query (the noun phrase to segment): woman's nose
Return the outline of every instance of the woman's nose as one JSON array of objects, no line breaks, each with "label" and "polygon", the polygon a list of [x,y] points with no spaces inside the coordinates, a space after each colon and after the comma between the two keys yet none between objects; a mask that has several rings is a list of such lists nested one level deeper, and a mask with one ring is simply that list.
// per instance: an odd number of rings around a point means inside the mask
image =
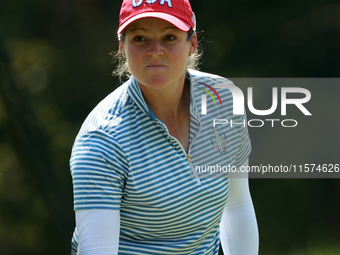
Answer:
[{"label": "woman's nose", "polygon": [[148,54],[151,56],[156,57],[160,56],[164,54],[164,50],[161,44],[158,40],[152,40],[150,44],[149,51],[148,49]]}]

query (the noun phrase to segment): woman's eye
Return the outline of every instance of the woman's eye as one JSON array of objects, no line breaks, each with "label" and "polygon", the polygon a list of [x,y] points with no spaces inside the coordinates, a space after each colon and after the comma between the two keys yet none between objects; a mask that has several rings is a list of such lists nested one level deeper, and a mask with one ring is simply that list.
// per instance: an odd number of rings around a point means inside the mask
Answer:
[{"label": "woman's eye", "polygon": [[135,41],[140,42],[144,42],[146,40],[145,37],[141,36],[136,36],[132,39]]},{"label": "woman's eye", "polygon": [[177,38],[173,35],[168,35],[164,37],[164,40],[169,41],[173,41]]}]

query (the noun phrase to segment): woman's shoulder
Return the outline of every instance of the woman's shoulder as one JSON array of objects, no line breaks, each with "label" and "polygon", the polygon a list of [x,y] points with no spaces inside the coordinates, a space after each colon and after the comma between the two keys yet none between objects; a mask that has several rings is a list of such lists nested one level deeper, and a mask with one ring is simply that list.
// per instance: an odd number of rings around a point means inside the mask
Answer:
[{"label": "woman's shoulder", "polygon": [[83,123],[79,132],[78,136],[98,130],[102,132],[106,132],[111,129],[111,130],[120,125],[122,119],[121,117],[124,112],[127,103],[129,99],[128,90],[128,82],[126,82],[108,95],[94,107],[94,108],[88,115]]}]

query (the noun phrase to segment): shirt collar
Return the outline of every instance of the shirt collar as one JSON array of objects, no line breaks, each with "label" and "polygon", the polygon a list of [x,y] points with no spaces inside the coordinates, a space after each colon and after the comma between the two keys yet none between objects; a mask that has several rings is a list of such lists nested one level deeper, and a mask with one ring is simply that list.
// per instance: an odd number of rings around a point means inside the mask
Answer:
[{"label": "shirt collar", "polygon": [[[153,119],[157,119],[156,118],[151,109],[146,102],[136,79],[135,79],[132,75],[128,81],[128,93],[133,101],[142,111]],[[190,88],[190,104],[189,109],[191,114],[197,118],[199,118],[199,116],[197,108],[195,102],[194,91],[195,79],[193,79],[191,73],[190,75],[190,71],[188,71],[186,78],[189,84]]]},{"label": "shirt collar", "polygon": [[132,75],[128,81],[128,93],[132,99],[135,105],[142,110],[142,111],[153,119],[155,119],[156,118],[152,111],[144,99],[140,88],[136,79],[135,79]]}]

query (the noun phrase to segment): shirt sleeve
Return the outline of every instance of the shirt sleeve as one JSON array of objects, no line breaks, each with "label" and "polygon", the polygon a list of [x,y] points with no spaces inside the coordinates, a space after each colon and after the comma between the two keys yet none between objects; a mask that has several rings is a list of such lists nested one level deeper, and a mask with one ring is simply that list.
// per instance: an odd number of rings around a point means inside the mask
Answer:
[{"label": "shirt sleeve", "polygon": [[242,164],[244,162],[248,159],[251,153],[252,148],[251,147],[251,142],[249,137],[248,128],[247,117],[245,112],[241,117],[241,119],[237,124],[240,128],[240,132],[237,152],[235,160],[235,166],[239,168]]},{"label": "shirt sleeve", "polygon": [[[247,173],[241,178],[237,178],[233,177],[233,173],[230,173],[230,192],[228,200],[223,212],[220,227],[220,239],[224,255],[257,255],[259,247],[259,237],[257,223],[254,209],[249,189]],[[241,167],[248,166],[248,158],[238,169],[238,171]]]},{"label": "shirt sleeve", "polygon": [[71,172],[73,184],[74,202],[74,210],[97,209],[106,209],[119,210],[121,199],[124,189],[128,166],[128,162],[119,143],[110,135],[102,131],[94,131],[96,132],[87,133],[77,138],[73,147],[70,163]]}]

